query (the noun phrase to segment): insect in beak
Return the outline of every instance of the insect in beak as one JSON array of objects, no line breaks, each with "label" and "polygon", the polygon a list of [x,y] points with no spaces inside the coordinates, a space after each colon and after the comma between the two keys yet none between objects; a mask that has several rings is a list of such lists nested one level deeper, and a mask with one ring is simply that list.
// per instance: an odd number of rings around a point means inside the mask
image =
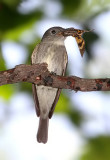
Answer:
[{"label": "insect in beak", "polygon": [[82,39],[82,34],[86,32],[90,32],[94,30],[86,31],[88,30],[83,30],[72,28],[68,28],[66,29],[65,30],[63,34],[65,36],[71,36],[75,37],[76,40],[80,51],[81,56],[83,57],[83,56],[85,49],[85,42],[83,38]]},{"label": "insect in beak", "polygon": [[82,34],[86,32],[90,32],[94,30],[88,30],[90,31],[84,30],[75,29],[76,33],[76,35],[73,34],[73,38],[74,36],[76,40],[80,51],[81,56],[83,57],[85,49],[85,42],[83,38],[82,39]]}]

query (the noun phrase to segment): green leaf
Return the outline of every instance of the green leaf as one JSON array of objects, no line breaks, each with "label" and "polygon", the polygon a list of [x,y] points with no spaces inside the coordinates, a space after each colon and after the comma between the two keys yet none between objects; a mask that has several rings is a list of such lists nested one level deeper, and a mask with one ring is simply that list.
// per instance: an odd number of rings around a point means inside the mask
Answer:
[{"label": "green leaf", "polygon": [[100,136],[98,137],[97,137],[89,139],[88,143],[86,147],[87,149],[86,151],[81,158],[81,160],[110,160],[110,136]]},{"label": "green leaf", "polygon": [[32,13],[24,15],[24,14],[19,13],[16,9],[17,8],[13,9],[10,9],[9,7],[2,3],[1,5],[0,12],[0,30],[4,32],[6,32],[6,31],[11,29],[11,30],[17,27],[18,28],[19,26],[28,24],[30,20],[32,23],[33,19],[34,21],[39,19],[40,17],[41,19],[42,13],[43,12],[36,10],[38,11],[35,11]]},{"label": "green leaf", "polygon": [[6,67],[4,59],[1,52],[0,53],[0,71],[6,70]]},{"label": "green leaf", "polygon": [[80,126],[80,124],[83,120],[82,114],[77,110],[75,109],[74,105],[70,103],[70,101],[69,97],[62,93],[61,94],[57,104],[55,108],[55,112],[57,113],[61,113],[65,114],[69,117],[72,122],[73,123],[77,126]]},{"label": "green leaf", "polygon": [[0,86],[0,97],[4,98],[5,100],[9,100],[10,98],[14,93],[14,86],[12,85],[2,85],[4,86]]},{"label": "green leaf", "polygon": [[1,0],[3,3],[12,8],[15,8],[20,2],[21,4],[21,0]]},{"label": "green leaf", "polygon": [[70,103],[69,98],[65,95],[61,93],[60,97],[56,106],[55,111],[55,112],[62,113],[69,113]]},{"label": "green leaf", "polygon": [[81,4],[81,0],[73,0],[75,1],[71,0],[67,1],[68,0],[60,0],[63,6],[63,13],[67,15],[72,16],[73,14],[74,13],[78,10]]},{"label": "green leaf", "polygon": [[24,91],[22,92],[26,91],[32,93],[32,84],[31,83],[23,82],[19,84],[19,87],[20,91]]},{"label": "green leaf", "polygon": [[2,54],[1,45],[1,39],[0,41],[0,71],[6,70],[6,68],[5,61]]}]

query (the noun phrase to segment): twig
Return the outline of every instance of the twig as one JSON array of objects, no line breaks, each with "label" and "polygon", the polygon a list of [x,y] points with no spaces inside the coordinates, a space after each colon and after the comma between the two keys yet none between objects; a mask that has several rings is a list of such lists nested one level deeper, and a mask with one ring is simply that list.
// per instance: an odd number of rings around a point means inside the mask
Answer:
[{"label": "twig", "polygon": [[94,79],[87,79],[81,78],[74,76],[70,76],[68,77],[55,75],[54,73],[50,73],[47,68],[47,64],[43,63],[41,64],[25,65],[23,64],[19,65],[12,69],[3,71],[0,72],[0,86],[2,85],[16,83],[21,82],[25,82],[34,83],[38,85],[42,85],[49,86],[54,88],[69,89],[77,91],[84,91],[82,92],[89,91],[110,91],[110,78]]}]

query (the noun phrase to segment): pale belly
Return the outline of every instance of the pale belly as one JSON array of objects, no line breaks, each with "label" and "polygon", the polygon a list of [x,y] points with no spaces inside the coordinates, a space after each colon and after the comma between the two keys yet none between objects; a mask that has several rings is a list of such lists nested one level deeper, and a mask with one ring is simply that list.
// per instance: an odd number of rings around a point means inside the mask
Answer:
[{"label": "pale belly", "polygon": [[40,111],[40,115],[42,118],[46,118],[47,117],[49,113],[53,103],[56,96],[57,91],[58,89],[50,87],[40,86],[36,86],[37,88],[37,94],[39,102]]},{"label": "pale belly", "polygon": [[[53,103],[55,99],[58,89],[56,88],[41,86],[37,86],[36,84],[37,93],[39,104],[40,111],[40,115],[42,118],[46,118],[48,115],[51,109]],[[52,51],[48,50],[49,54],[45,54],[45,56],[44,57],[39,55],[38,56],[36,59],[36,63],[42,63],[44,62],[48,64],[48,70],[51,72],[53,72],[57,74],[58,75],[62,75],[64,68],[65,65],[63,64],[66,64],[66,60],[65,56],[66,52],[64,52],[60,55],[59,55]]]}]

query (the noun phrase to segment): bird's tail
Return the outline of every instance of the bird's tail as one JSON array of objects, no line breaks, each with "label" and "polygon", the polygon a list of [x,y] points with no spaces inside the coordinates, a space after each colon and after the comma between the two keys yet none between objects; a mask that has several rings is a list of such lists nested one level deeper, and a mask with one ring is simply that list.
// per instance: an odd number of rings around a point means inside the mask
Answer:
[{"label": "bird's tail", "polygon": [[37,134],[37,141],[40,143],[46,143],[48,139],[48,128],[49,118],[47,117],[46,119],[42,119],[40,116],[39,121],[39,126]]}]

